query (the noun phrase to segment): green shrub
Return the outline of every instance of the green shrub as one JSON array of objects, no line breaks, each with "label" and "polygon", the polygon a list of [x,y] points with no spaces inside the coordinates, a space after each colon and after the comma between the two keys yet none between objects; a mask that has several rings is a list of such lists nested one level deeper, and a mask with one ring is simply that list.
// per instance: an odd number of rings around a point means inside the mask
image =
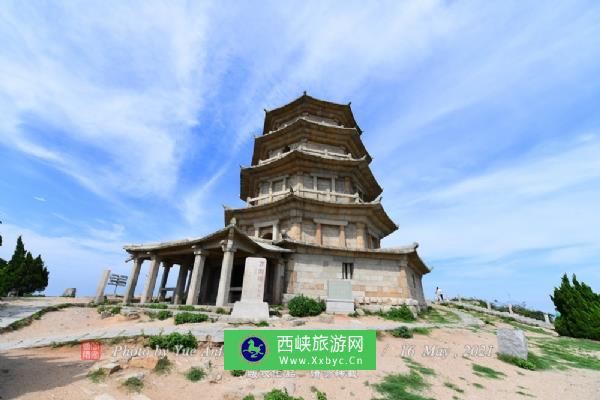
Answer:
[{"label": "green shrub", "polygon": [[555,330],[562,336],[600,340],[600,294],[594,293],[590,287],[584,283],[578,282],[574,274],[572,279],[573,285],[571,285],[565,273],[562,278],[561,286],[554,289],[554,295],[550,297],[554,303],[555,307],[560,314],[555,320]]},{"label": "green shrub", "polygon": [[317,400],[327,400],[327,396],[326,393],[322,392],[315,387],[313,386],[310,388],[313,393],[315,393],[316,397]]},{"label": "green shrub", "polygon": [[536,365],[531,362],[527,360],[523,359],[517,357],[504,354],[499,354],[498,353],[497,358],[507,363],[512,364],[524,369],[531,370],[536,370]]},{"label": "green shrub", "polygon": [[186,372],[185,377],[189,380],[193,382],[196,382],[202,379],[206,376],[206,372],[201,368],[193,367]]},{"label": "green shrub", "polygon": [[411,338],[413,337],[413,333],[406,327],[402,326],[400,327],[399,327],[389,331],[394,337],[407,338]]},{"label": "green shrub", "polygon": [[219,308],[216,308],[215,313],[220,314],[228,315],[229,313],[228,311],[221,307],[217,307]]},{"label": "green shrub", "polygon": [[143,381],[140,379],[136,377],[131,377],[129,378],[123,382],[123,386],[129,390],[127,391],[134,392],[140,392],[143,387]]},{"label": "green shrub", "polygon": [[180,305],[176,308],[179,310],[184,311],[195,311],[195,307],[192,305]]},{"label": "green shrub", "polygon": [[158,309],[167,309],[168,307],[168,305],[167,304],[155,303],[151,303],[147,304],[141,304],[140,306],[145,308]]},{"label": "green shrub", "polygon": [[273,389],[273,390],[269,392],[264,395],[264,400],[303,400],[303,398],[299,397],[298,398],[291,396],[287,393],[287,390]]},{"label": "green shrub", "polygon": [[107,372],[105,368],[101,368],[89,373],[87,375],[90,380],[95,383],[99,383],[105,380],[107,376]]},{"label": "green shrub", "polygon": [[260,321],[256,323],[255,322],[255,326],[260,327],[268,327],[269,325],[270,324],[266,321]]},{"label": "green shrub", "polygon": [[173,316],[173,314],[171,311],[165,310],[160,310],[157,314],[157,318],[160,320],[165,320]]},{"label": "green shrub", "polygon": [[405,304],[401,306],[396,308],[392,308],[390,311],[379,313],[385,319],[396,321],[407,322],[411,322],[417,320],[411,311]]},{"label": "green shrub", "polygon": [[192,335],[190,331],[186,334],[182,334],[177,332],[174,332],[168,335],[158,335],[150,336],[146,342],[146,346],[155,349],[157,348],[166,349],[170,351],[180,351],[184,349],[196,349],[198,345],[197,341],[194,335]]},{"label": "green shrub", "polygon": [[120,314],[121,310],[121,307],[119,306],[115,306],[110,309],[111,314],[115,315]]},{"label": "green shrub", "polygon": [[245,370],[231,370],[230,372],[232,376],[237,377],[243,376],[247,373],[246,372]]},{"label": "green shrub", "polygon": [[295,297],[289,301],[288,306],[289,312],[291,316],[298,317],[315,316],[321,314],[325,309],[325,303],[322,301],[318,301],[303,295]]},{"label": "green shrub", "polygon": [[248,395],[247,395],[241,400],[255,400],[255,399],[254,395],[250,394]]},{"label": "green shrub", "polygon": [[204,322],[208,320],[208,316],[204,314],[195,314],[187,312],[183,312],[175,315],[175,319],[174,320],[176,325],[187,323],[197,323]]},{"label": "green shrub", "polygon": [[156,365],[155,364],[154,372],[160,375],[168,374],[171,370],[172,368],[172,364],[170,360],[166,357],[161,357],[158,361]]}]

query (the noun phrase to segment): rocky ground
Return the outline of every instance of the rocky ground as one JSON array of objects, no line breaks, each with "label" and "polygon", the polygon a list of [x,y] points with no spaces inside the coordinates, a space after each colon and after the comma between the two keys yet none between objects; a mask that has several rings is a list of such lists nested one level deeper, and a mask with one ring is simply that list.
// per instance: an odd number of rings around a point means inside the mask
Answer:
[{"label": "rocky ground", "polygon": [[[558,363],[545,370],[530,371],[498,360],[494,351],[496,347],[495,329],[508,324],[492,318],[484,326],[470,326],[458,320],[430,330],[428,334],[416,334],[410,339],[398,338],[383,332],[377,342],[377,370],[351,373],[321,373],[317,375],[311,372],[251,374],[235,377],[224,369],[219,343],[203,343],[195,356],[168,354],[170,365],[163,369],[162,374],[155,370],[157,357],[130,357],[134,353],[144,351],[143,339],[132,339],[116,343],[104,342],[100,361],[81,361],[80,345],[17,349],[0,352],[0,399],[89,399],[100,400],[123,399],[242,399],[251,393],[258,399],[274,388],[284,388],[295,397],[316,399],[315,388],[325,393],[328,400],[339,399],[404,398],[377,391],[377,384],[393,375],[418,377],[422,384],[417,388],[403,388],[425,399],[519,399],[528,397],[542,399],[600,399],[600,368],[596,369],[600,358],[600,346],[586,344],[576,348],[592,361],[578,364]],[[135,322],[118,315],[102,319],[94,308],[68,308],[47,314],[22,329],[0,335],[0,343],[98,329],[127,329],[131,326],[170,329],[173,320],[153,321],[143,317]],[[330,328],[343,326],[380,327],[390,323],[374,316],[355,317],[337,316],[307,318],[302,328]],[[551,331],[535,329],[526,332],[532,351],[542,354],[536,343],[563,343]],[[192,367],[202,368],[206,376],[195,383],[184,376]],[[143,385],[138,392],[122,384],[127,377],[137,376]],[[104,377],[93,374],[97,367],[112,362],[112,373]],[[281,319],[269,327],[287,328],[296,323]],[[208,327],[216,324],[202,323],[197,325]],[[231,325],[220,323],[225,328],[236,328]],[[432,321],[421,321],[421,326]],[[485,373],[478,372],[481,366]]]}]

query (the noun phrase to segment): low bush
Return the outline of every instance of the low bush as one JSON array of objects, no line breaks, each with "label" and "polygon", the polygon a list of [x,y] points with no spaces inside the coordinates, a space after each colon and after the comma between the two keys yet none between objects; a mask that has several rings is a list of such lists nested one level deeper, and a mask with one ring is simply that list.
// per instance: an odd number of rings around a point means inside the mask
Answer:
[{"label": "low bush", "polygon": [[150,336],[146,342],[146,346],[155,349],[159,348],[171,351],[180,351],[184,349],[196,349],[198,345],[196,338],[189,331],[187,334],[183,334],[176,332],[174,332],[168,335],[158,335]]},{"label": "low bush", "polygon": [[172,364],[170,360],[166,357],[161,357],[158,361],[156,365],[155,364],[154,372],[160,375],[168,374],[171,370],[172,368]]},{"label": "low bush", "polygon": [[498,354],[497,357],[498,359],[507,363],[512,364],[524,369],[531,370],[536,370],[536,366],[531,362],[527,360],[523,359],[517,357],[504,354]]},{"label": "low bush", "polygon": [[151,303],[147,304],[141,304],[140,306],[145,308],[158,309],[167,309],[168,307],[168,305],[167,304],[155,303]]},{"label": "low bush", "polygon": [[325,309],[325,305],[324,301],[318,301],[314,299],[302,295],[295,297],[289,301],[288,306],[289,311],[290,315],[296,317],[300,317],[315,316],[321,314]]},{"label": "low bush", "polygon": [[174,321],[176,325],[187,323],[197,323],[204,322],[208,320],[208,316],[204,314],[196,314],[188,312],[183,312],[175,315]]},{"label": "low bush", "polygon": [[296,397],[290,396],[287,392],[287,390],[273,389],[273,390],[269,392],[264,395],[264,400],[304,400],[300,397]]},{"label": "low bush", "polygon": [[128,391],[133,392],[140,392],[142,389],[144,385],[142,380],[136,377],[131,377],[129,378],[123,382],[123,385]]},{"label": "low bush", "polygon": [[185,377],[189,380],[193,382],[196,382],[202,379],[206,376],[206,372],[201,368],[193,367],[186,372]]},{"label": "low bush", "polygon": [[382,317],[389,320],[405,322],[411,322],[416,320],[416,318],[411,311],[405,304],[401,306],[396,308],[392,308],[392,309],[386,312],[381,312],[380,315]]},{"label": "low bush", "polygon": [[400,327],[399,327],[389,331],[394,337],[407,338],[411,338],[413,337],[413,333],[406,327],[402,326]]},{"label": "low bush", "polygon": [[111,314],[115,315],[120,314],[121,310],[121,307],[119,306],[115,306],[110,309]]},{"label": "low bush", "polygon": [[244,370],[231,370],[230,372],[232,376],[237,377],[238,377],[242,376],[246,374],[246,371]]},{"label": "low bush", "polygon": [[157,313],[156,317],[160,320],[165,320],[173,316],[173,314],[171,311],[165,310],[161,310]]},{"label": "low bush", "polygon": [[195,311],[195,307],[192,305],[180,305],[176,308],[179,310],[184,311]]}]

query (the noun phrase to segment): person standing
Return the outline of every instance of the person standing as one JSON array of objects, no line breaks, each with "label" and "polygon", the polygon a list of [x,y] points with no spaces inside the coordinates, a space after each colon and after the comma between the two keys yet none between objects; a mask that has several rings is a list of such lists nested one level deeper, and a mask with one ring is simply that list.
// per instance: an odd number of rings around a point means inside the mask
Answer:
[{"label": "person standing", "polygon": [[444,301],[443,297],[443,293],[441,289],[442,288],[436,287],[436,291],[435,292],[436,296],[436,300],[437,302],[441,301],[442,302]]}]

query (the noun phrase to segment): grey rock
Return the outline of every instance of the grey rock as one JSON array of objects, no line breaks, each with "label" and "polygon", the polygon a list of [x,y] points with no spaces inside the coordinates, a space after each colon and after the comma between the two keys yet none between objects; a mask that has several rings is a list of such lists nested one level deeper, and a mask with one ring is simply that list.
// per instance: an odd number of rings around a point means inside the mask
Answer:
[{"label": "grey rock", "polygon": [[523,331],[522,330],[507,328],[499,328],[497,331],[498,353],[516,357],[523,359],[527,359],[528,352],[527,341]]},{"label": "grey rock", "polygon": [[300,326],[305,324],[306,322],[305,320],[299,319],[294,319],[296,320],[291,320],[291,325],[294,326]]},{"label": "grey rock", "polygon": [[63,292],[62,297],[76,297],[76,288],[68,288]]},{"label": "grey rock", "polygon": [[145,376],[146,375],[142,372],[135,372],[137,373],[133,373],[125,375],[119,378],[120,381],[125,381],[131,378],[136,378],[140,380],[144,380]]},{"label": "grey rock", "polygon": [[104,319],[112,316],[113,314],[109,311],[102,311],[100,315],[101,319]]},{"label": "grey rock", "polygon": [[362,316],[366,315],[365,314],[365,311],[362,309],[357,309],[356,311],[357,315]]}]

